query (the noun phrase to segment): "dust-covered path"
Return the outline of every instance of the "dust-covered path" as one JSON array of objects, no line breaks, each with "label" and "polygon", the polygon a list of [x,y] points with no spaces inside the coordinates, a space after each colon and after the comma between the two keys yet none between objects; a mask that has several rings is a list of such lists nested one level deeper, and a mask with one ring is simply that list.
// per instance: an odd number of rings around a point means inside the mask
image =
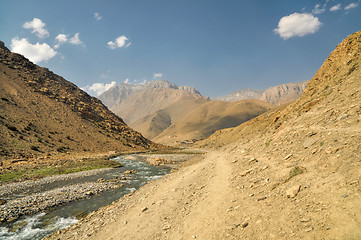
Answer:
[{"label": "dust-covered path", "polygon": [[[237,146],[230,146],[217,151],[211,151],[192,164],[162,178],[149,183],[135,192],[106,207],[88,216],[79,223],[50,237],[52,239],[212,239],[358,239],[353,236],[360,236],[360,204],[358,188],[358,182],[347,180],[347,195],[340,185],[345,184],[345,179],[337,173],[327,177],[312,169],[311,165],[302,165],[309,171],[293,178],[285,183],[280,182],[281,176],[286,176],[294,169],[289,166],[291,160],[272,159],[258,151],[251,152],[243,151]],[[287,190],[295,185],[301,186],[298,194],[293,198],[288,198],[286,194]],[[351,179],[356,179],[357,175],[350,175]],[[284,166],[283,161],[289,165]]]},{"label": "dust-covered path", "polygon": [[75,231],[69,231],[61,237],[70,238],[78,238],[89,237],[91,239],[169,239],[212,238],[216,239],[224,233],[219,230],[222,225],[226,230],[226,220],[223,216],[232,202],[230,198],[232,192],[230,187],[231,169],[229,162],[223,157],[221,152],[210,152],[207,157],[193,165],[184,168],[164,178],[149,184],[133,194],[129,195],[113,205],[102,209],[92,217],[84,220],[85,224],[73,227]]}]

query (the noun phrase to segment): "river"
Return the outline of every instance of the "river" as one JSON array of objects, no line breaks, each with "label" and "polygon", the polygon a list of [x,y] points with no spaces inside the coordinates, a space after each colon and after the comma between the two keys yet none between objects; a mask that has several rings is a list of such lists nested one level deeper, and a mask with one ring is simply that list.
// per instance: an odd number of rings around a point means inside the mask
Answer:
[{"label": "river", "polygon": [[43,212],[38,213],[34,215],[22,217],[13,222],[0,224],[0,240],[24,240],[29,239],[33,240],[40,239],[56,231],[72,225],[78,222],[80,218],[85,216],[91,212],[95,211],[101,207],[111,204],[114,201],[146,184],[149,180],[155,180],[170,172],[170,167],[160,166],[155,166],[149,165],[143,161],[145,157],[133,155],[131,161],[129,158],[121,156],[111,159],[121,163],[123,167],[109,170],[109,171],[97,173],[97,174],[68,181],[59,182],[48,185],[42,190],[48,190],[59,187],[62,185],[80,184],[86,182],[91,182],[100,179],[109,180],[118,178],[124,178],[124,172],[128,170],[136,170],[135,173],[126,175],[126,180],[121,187],[103,192],[100,194],[89,197],[82,200],[70,202]]}]

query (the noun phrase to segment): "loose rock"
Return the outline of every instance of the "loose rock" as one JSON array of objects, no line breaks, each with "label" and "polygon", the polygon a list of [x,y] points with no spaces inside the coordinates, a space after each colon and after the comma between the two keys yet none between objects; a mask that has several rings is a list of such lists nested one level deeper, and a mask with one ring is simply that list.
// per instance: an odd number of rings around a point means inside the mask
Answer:
[{"label": "loose rock", "polygon": [[300,187],[300,185],[296,185],[292,187],[287,190],[286,191],[286,196],[289,198],[294,198],[299,193],[301,185]]}]

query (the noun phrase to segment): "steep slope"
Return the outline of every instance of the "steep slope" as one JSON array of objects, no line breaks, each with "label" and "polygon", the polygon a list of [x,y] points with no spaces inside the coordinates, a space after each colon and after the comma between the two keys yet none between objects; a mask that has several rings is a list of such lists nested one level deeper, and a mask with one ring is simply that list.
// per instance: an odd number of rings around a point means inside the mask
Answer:
[{"label": "steep slope", "polygon": [[201,139],[203,139],[209,136],[217,130],[237,126],[242,123],[261,114],[270,109],[272,106],[265,102],[257,100],[242,100],[244,101],[234,102],[210,101],[198,105],[191,108],[178,119],[175,120],[173,124],[152,140],[161,143],[170,143],[195,141]]},{"label": "steep slope", "polygon": [[[266,179],[270,182],[257,188],[255,197],[265,196],[270,200],[265,201],[265,205],[285,201],[281,206],[275,206],[273,210],[275,219],[282,219],[289,222],[283,229],[283,236],[281,231],[277,233],[276,238],[290,238],[292,234],[306,238],[360,239],[361,235],[361,199],[360,195],[361,123],[361,32],[357,32],[346,38],[331,54],[309,83],[302,97],[293,104],[264,114],[235,128],[219,131],[203,142],[202,146],[215,147],[223,146],[223,151],[228,152],[234,156],[240,155],[237,165],[241,174],[238,184],[245,186],[242,191],[250,195],[258,184],[250,185],[253,181]],[[296,198],[291,197],[292,201],[287,200],[287,193]],[[272,226],[272,222],[266,220],[265,224]],[[289,215],[282,215],[286,210]],[[253,158],[258,160],[251,164]],[[306,232],[302,234],[301,229]]]},{"label": "steep slope", "polygon": [[32,63],[21,55],[10,52],[2,43],[0,49],[0,157],[5,158],[11,158],[26,157],[63,152],[93,152],[120,151],[151,148],[157,146],[137,132],[129,128],[122,119],[112,113],[97,99],[92,97],[69,82],[45,68],[40,67]]},{"label": "steep slope", "polygon": [[302,94],[306,87],[309,81],[303,81],[305,82],[293,83],[289,83],[271,87],[265,90],[241,89],[234,92],[228,95],[220,97],[215,98],[215,100],[228,101],[237,101],[247,99],[256,99],[264,101],[276,105],[280,105],[291,102],[298,99]]},{"label": "steep slope", "polygon": [[272,104],[279,105],[280,105],[291,102],[300,98],[306,88],[307,85],[309,81],[304,81],[302,82],[296,83],[292,83],[284,84],[272,87],[269,88],[264,91],[260,100],[265,101]]},{"label": "steep slope", "polygon": [[161,179],[152,182],[134,193],[123,198],[112,205],[90,215],[74,226],[55,235],[50,239],[109,239],[113,238],[132,239],[300,239],[361,239],[361,191],[360,186],[361,154],[361,31],[346,38],[329,57],[312,79],[301,98],[296,102],[263,114],[235,128],[219,131],[203,142],[203,146],[216,148],[199,161]]}]

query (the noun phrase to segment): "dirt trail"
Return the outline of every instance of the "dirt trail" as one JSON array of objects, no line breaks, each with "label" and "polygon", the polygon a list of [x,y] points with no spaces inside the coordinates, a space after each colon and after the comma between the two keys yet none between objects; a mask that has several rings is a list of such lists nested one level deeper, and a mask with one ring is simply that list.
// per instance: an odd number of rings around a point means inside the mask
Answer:
[{"label": "dirt trail", "polygon": [[[312,165],[303,164],[307,172],[296,176],[284,183],[282,179],[293,170],[294,162],[288,159],[270,158],[269,154],[259,151],[250,152],[243,150],[237,143],[216,151],[211,151],[192,165],[182,168],[178,171],[152,182],[109,206],[89,215],[79,223],[48,238],[51,239],[212,239],[357,239],[361,234],[361,214],[360,193],[358,176],[350,172],[348,180],[338,172],[324,174]],[[285,191],[295,185],[301,185],[298,196],[288,199]]]}]

